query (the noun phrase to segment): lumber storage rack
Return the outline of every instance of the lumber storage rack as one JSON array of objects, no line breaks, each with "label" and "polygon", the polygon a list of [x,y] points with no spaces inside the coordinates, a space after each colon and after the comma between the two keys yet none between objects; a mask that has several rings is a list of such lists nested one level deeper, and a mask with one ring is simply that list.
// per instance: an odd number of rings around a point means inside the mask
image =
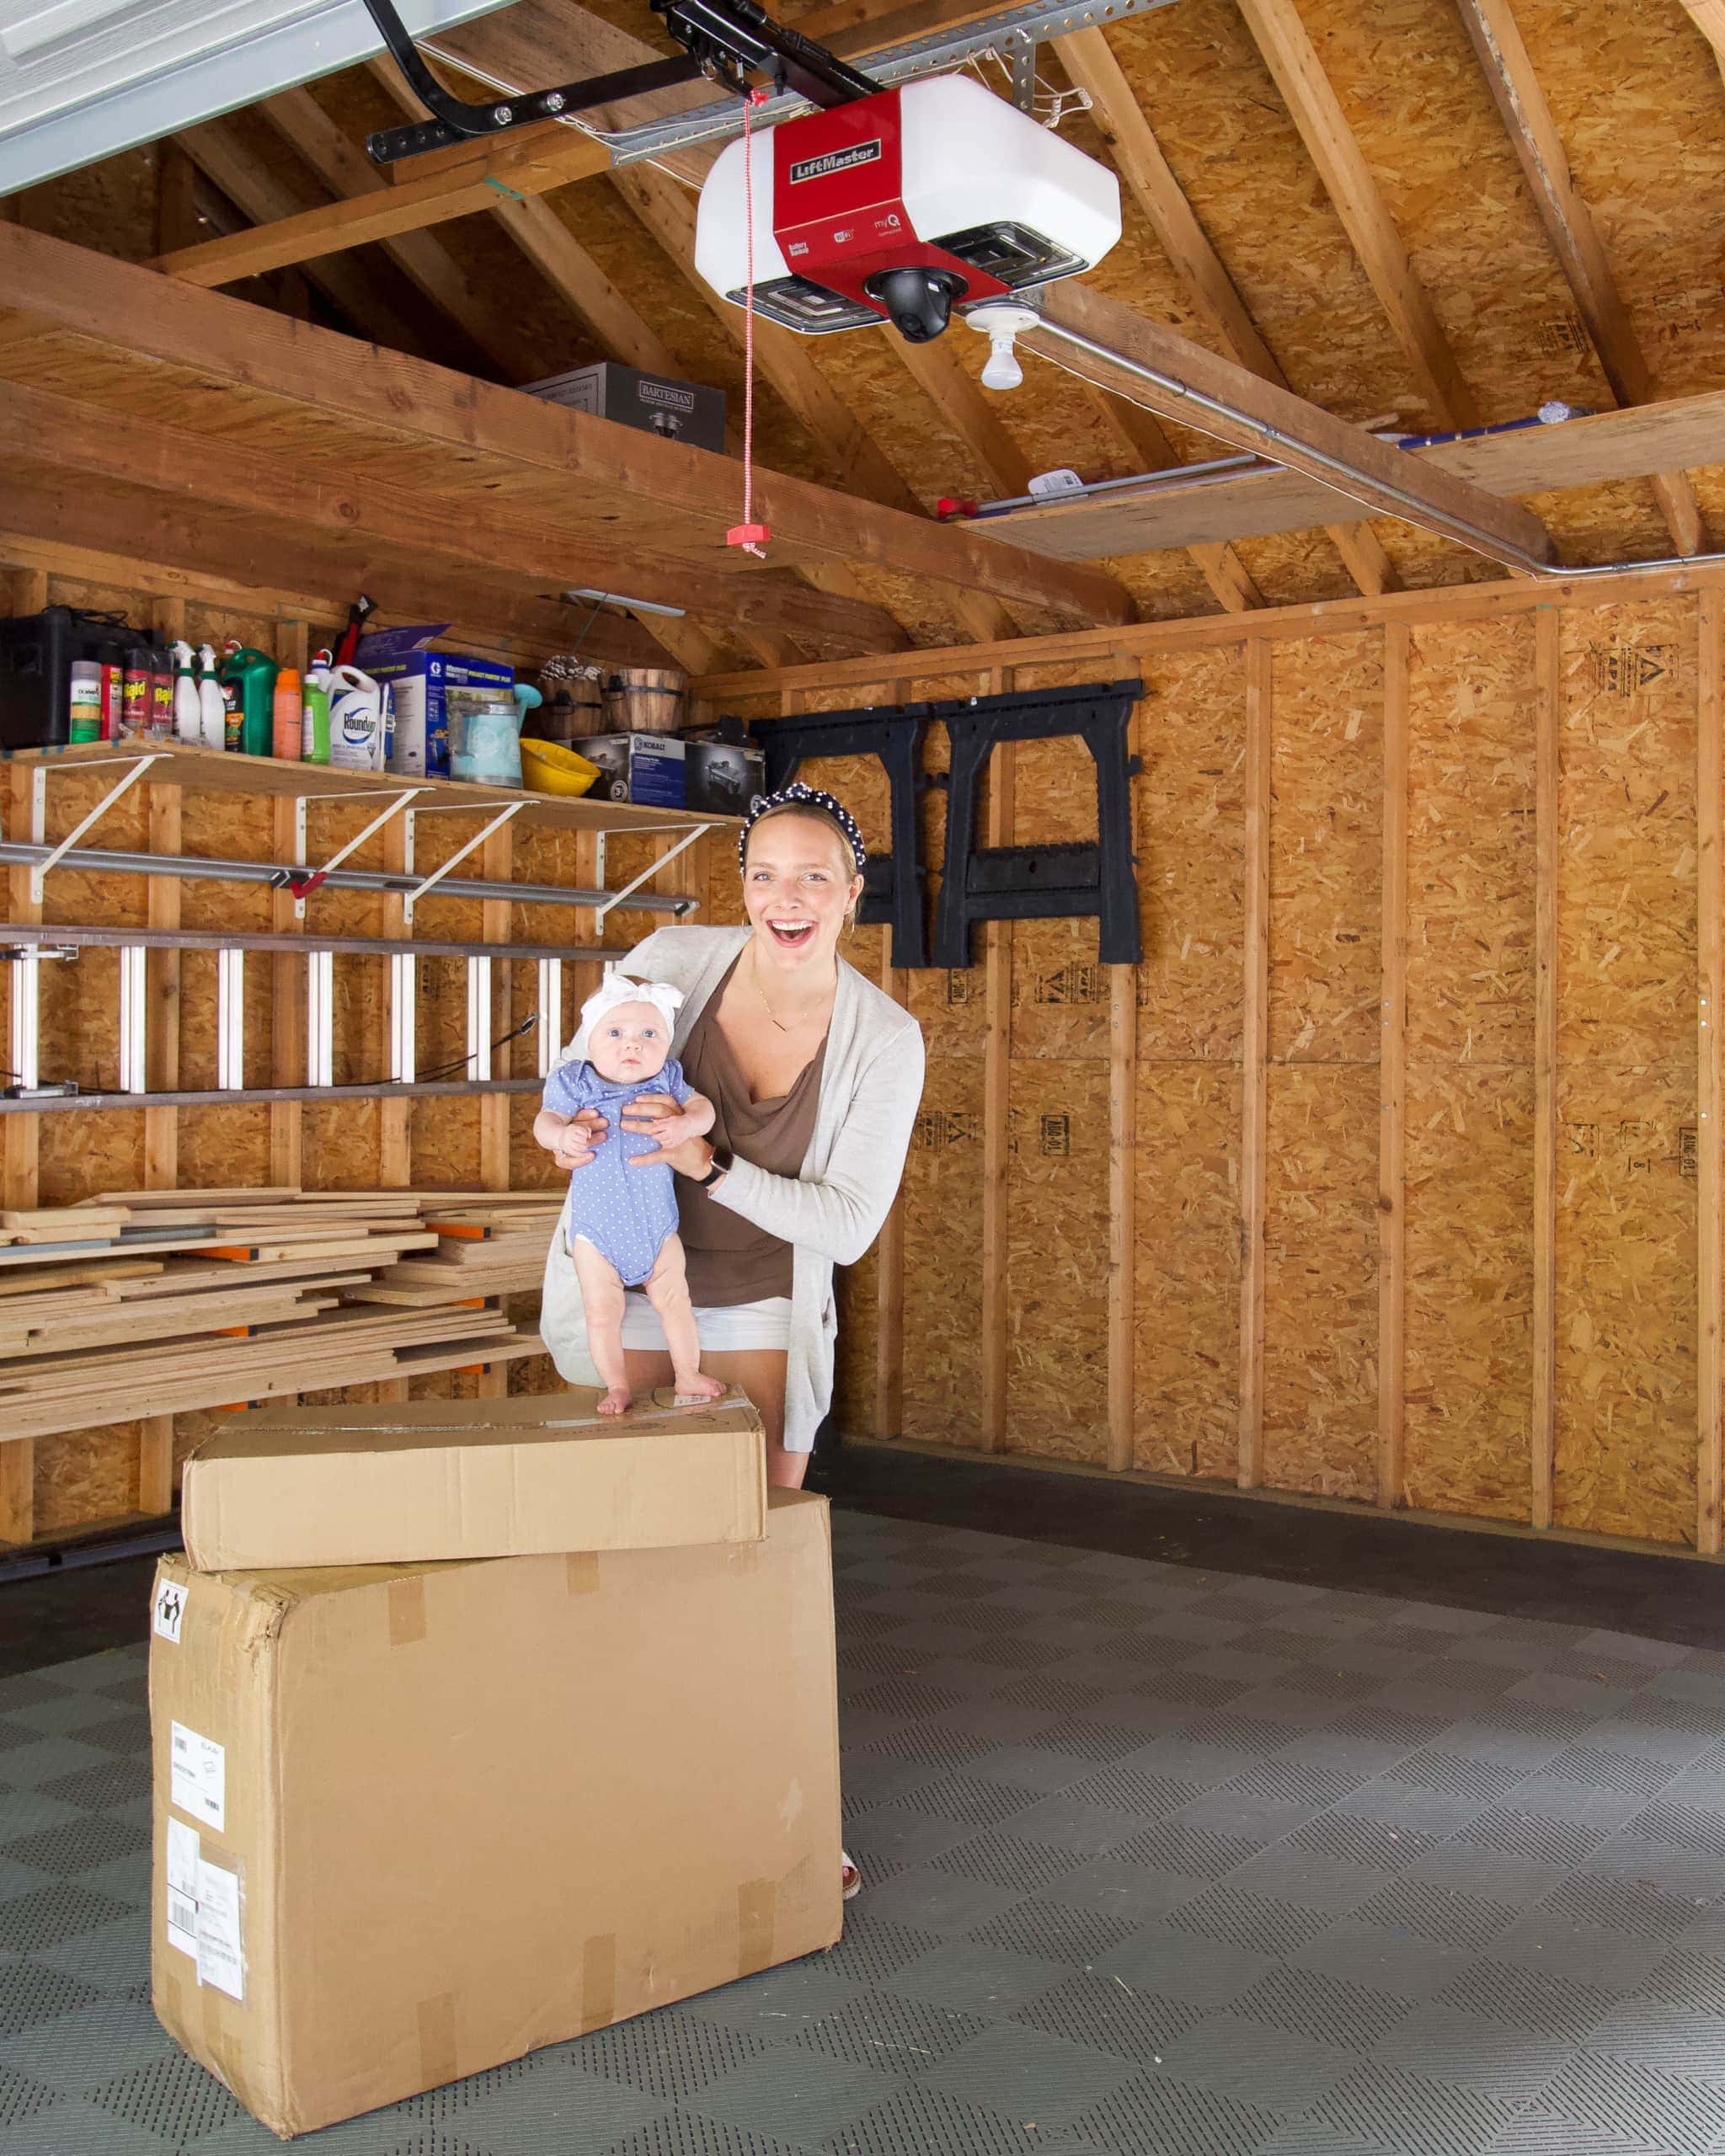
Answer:
[{"label": "lumber storage rack", "polygon": [[[9,1086],[0,1097],[0,1115],[84,1109],[184,1107],[534,1091],[549,1072],[563,1040],[563,963],[611,962],[627,954],[623,945],[557,945],[367,937],[63,925],[23,921],[0,929],[0,960],[10,971]],[[135,748],[104,744],[96,755],[56,750],[16,752],[5,760],[29,770],[29,838],[0,837],[0,865],[25,869],[35,909],[55,869],[262,884],[291,894],[296,921],[319,889],[368,891],[397,899],[403,927],[411,932],[415,904],[428,894],[509,904],[554,905],[590,910],[600,930],[619,909],[683,917],[699,907],[694,897],[644,888],[673,859],[729,820],[426,780],[404,787],[398,779],[294,765],[158,744]],[[293,806],[293,859],[288,862],[126,851],[77,844],[147,771],[173,783],[290,797]],[[41,967],[105,947],[119,952],[116,1083],[109,1089],[43,1081],[40,1042]],[[151,1090],[147,960],[149,952],[213,951],[216,958],[216,1088],[212,1091]],[[246,1086],[243,1020],[247,954],[302,969],[304,1085]],[[596,883],[574,887],[455,876],[451,871],[512,823],[581,830],[592,838]],[[383,959],[387,971],[388,1073],[339,1085],[334,1081],[336,956]],[[465,962],[467,1054],[422,1078],[417,1069],[418,964],[423,958]],[[84,770],[118,765],[123,773],[65,837],[51,846],[47,835],[48,781],[56,767]],[[536,969],[536,1001],[527,1018],[494,1041],[491,1018],[493,967],[531,962]],[[309,812],[320,802],[380,802],[362,828],[314,867]],[[418,821],[431,815],[486,815],[478,830],[429,872],[414,864]],[[619,890],[604,884],[606,833],[653,835],[668,843],[655,860]],[[369,872],[344,866],[360,846],[393,823],[399,825],[401,869]],[[537,1035],[537,1077],[496,1075],[493,1051],[529,1030]]]}]

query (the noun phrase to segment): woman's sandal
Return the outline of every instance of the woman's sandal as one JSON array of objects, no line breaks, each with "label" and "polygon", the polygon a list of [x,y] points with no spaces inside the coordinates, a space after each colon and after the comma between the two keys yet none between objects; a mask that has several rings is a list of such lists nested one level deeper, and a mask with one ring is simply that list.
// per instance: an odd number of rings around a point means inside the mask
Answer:
[{"label": "woman's sandal", "polygon": [[846,1901],[852,1899],[860,1892],[862,1883],[860,1870],[847,1852],[841,1851],[841,1898]]}]

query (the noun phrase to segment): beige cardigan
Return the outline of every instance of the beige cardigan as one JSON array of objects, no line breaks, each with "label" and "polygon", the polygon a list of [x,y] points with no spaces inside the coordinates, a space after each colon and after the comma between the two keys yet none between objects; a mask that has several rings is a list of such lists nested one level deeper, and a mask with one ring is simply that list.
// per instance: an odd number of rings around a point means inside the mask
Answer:
[{"label": "beige cardigan", "polygon": [[[925,1057],[920,1027],[910,1014],[841,960],[813,1138],[798,1178],[774,1176],[740,1158],[714,1192],[715,1201],[793,1246],[793,1278],[787,1380],[785,1444],[790,1450],[808,1451],[830,1404],[836,1327],[832,1291],[833,1265],[856,1263],[874,1242],[896,1196],[922,1089]],[[694,1023],[750,937],[750,929],[676,926],[656,931],[629,953],[622,969],[638,979],[665,981],[684,992],[672,1052],[680,1054]],[[574,1265],[558,1231],[547,1254],[541,1331],[560,1374],[570,1383],[594,1384]]]}]

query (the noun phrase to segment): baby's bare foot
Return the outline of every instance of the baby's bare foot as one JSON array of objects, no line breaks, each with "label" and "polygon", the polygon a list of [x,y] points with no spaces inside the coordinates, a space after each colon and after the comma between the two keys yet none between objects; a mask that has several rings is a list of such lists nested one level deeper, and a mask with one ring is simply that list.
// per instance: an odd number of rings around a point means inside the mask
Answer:
[{"label": "baby's bare foot", "polygon": [[619,1416],[627,1412],[632,1404],[633,1394],[627,1386],[612,1386],[606,1390],[598,1404],[597,1412],[600,1415]]},{"label": "baby's bare foot", "polygon": [[703,1403],[720,1397],[727,1389],[724,1383],[697,1373],[688,1376],[678,1376],[676,1382],[675,1401],[676,1405],[692,1405]]}]

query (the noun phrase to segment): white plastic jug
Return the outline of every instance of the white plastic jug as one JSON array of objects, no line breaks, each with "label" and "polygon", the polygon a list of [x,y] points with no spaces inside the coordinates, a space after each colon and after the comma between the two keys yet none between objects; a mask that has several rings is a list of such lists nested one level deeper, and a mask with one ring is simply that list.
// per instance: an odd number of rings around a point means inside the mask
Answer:
[{"label": "white plastic jug", "polygon": [[336,767],[380,771],[386,766],[382,689],[377,681],[353,665],[337,665],[328,670],[328,691],[330,701],[330,763]]}]

